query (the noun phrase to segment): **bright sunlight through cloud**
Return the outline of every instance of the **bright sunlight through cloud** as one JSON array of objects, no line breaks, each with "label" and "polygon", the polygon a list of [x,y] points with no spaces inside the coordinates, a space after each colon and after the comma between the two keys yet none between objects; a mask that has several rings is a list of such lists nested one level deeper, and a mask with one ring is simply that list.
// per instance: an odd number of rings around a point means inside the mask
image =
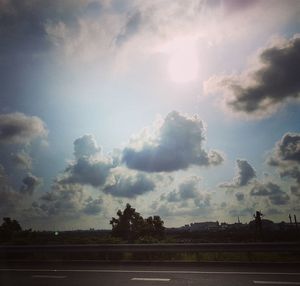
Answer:
[{"label": "bright sunlight through cloud", "polygon": [[169,55],[168,68],[168,74],[170,78],[173,82],[180,83],[185,83],[193,81],[197,79],[199,72],[199,58],[195,40],[191,39],[183,38],[185,39],[179,39],[174,41],[170,43],[166,49]]}]

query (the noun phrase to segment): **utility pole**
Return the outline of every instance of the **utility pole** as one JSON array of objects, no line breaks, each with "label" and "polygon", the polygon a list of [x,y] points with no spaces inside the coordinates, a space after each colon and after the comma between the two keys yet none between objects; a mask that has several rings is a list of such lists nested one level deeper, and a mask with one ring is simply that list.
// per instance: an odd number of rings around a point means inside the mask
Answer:
[{"label": "utility pole", "polygon": [[296,219],[296,214],[294,214],[294,220],[296,228],[298,228],[297,217]]},{"label": "utility pole", "polygon": [[292,217],[290,213],[289,216],[290,224],[292,224]]}]

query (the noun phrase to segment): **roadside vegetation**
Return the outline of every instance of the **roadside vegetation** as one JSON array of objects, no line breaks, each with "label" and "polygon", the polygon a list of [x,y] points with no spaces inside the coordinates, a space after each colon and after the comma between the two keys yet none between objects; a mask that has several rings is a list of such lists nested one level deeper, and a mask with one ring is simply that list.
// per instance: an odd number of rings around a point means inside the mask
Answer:
[{"label": "roadside vegetation", "polygon": [[145,219],[133,208],[128,203],[123,211],[118,210],[117,217],[113,217],[110,221],[112,228],[111,230],[98,230],[94,229],[86,230],[62,231],[37,231],[30,229],[23,230],[18,221],[7,217],[3,218],[3,222],[0,226],[0,244],[5,245],[37,245],[60,244],[110,244],[131,243],[135,244],[156,243],[236,243],[259,242],[300,242],[300,229],[297,227],[275,229],[264,228],[262,223],[255,224],[255,220],[245,225],[227,229],[212,229],[197,231],[192,231],[170,228],[165,228],[163,220],[158,216],[151,216]]}]

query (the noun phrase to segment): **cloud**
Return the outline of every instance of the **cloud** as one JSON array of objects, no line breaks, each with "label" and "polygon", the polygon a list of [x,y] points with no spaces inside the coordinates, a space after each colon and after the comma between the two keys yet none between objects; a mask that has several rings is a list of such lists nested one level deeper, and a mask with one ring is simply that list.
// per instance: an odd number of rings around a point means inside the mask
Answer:
[{"label": "cloud", "polygon": [[24,194],[33,194],[34,190],[42,183],[41,179],[29,173],[26,177],[24,177],[22,181],[23,183],[23,184],[20,189],[20,192]]},{"label": "cloud", "polygon": [[99,187],[104,185],[110,173],[110,170],[114,167],[114,163],[112,158],[105,156],[101,154],[101,149],[98,145],[93,135],[84,135],[74,141],[74,155],[76,160],[72,162],[68,165],[63,173],[56,181],[63,184],[75,184],[90,185],[94,187]]},{"label": "cloud", "polygon": [[235,194],[236,198],[239,202],[244,201],[245,197],[245,195],[243,193],[239,192]]},{"label": "cloud", "polygon": [[202,166],[219,165],[223,160],[222,156],[216,151],[207,152],[202,147],[204,139],[204,134],[205,130],[202,122],[198,116],[190,117],[183,115],[176,111],[171,111],[166,117],[160,125],[154,128],[154,135],[146,137],[143,133],[135,139],[132,145],[124,149],[122,155],[122,161],[126,164],[128,168],[149,172],[170,172],[188,168],[192,165]]},{"label": "cloud", "polygon": [[300,185],[296,185],[298,186],[291,186],[291,190],[290,188],[291,191],[291,194],[297,197],[298,198],[300,198]]},{"label": "cloud", "polygon": [[136,11],[130,15],[128,15],[128,18],[124,28],[117,36],[116,39],[116,43],[117,45],[121,45],[124,43],[131,37],[137,33],[141,24],[141,13],[140,11]]},{"label": "cloud", "polygon": [[144,173],[140,172],[114,172],[103,189],[104,192],[113,196],[118,197],[123,197],[132,198],[154,190],[156,186],[155,180],[148,175]]},{"label": "cloud", "polygon": [[197,191],[199,186],[200,178],[196,176],[193,176],[186,179],[180,184],[179,185],[179,193],[181,198],[184,199],[195,198],[197,195]]},{"label": "cloud", "polygon": [[297,167],[295,166],[287,169],[285,169],[280,172],[280,176],[283,178],[285,177],[289,177],[295,179],[298,184],[300,185],[300,169]]},{"label": "cloud", "polygon": [[231,188],[235,188],[242,187],[247,185],[256,177],[256,173],[254,169],[247,161],[247,160],[238,159],[236,162],[236,173],[237,173],[233,180],[233,182],[220,184],[219,187]]},{"label": "cloud", "polygon": [[174,217],[175,216],[187,215],[188,216],[196,215],[196,216],[201,214],[206,215],[213,212],[213,208],[211,204],[211,194],[204,192],[200,192],[199,187],[200,177],[195,176],[191,176],[186,178],[180,183],[176,189],[166,194],[161,195],[160,200],[156,202],[153,206],[154,209],[157,209],[157,212],[167,212],[170,217],[172,213]]},{"label": "cloud", "polygon": [[251,189],[250,194],[251,196],[255,196],[268,197],[268,198],[272,204],[277,205],[284,205],[288,203],[290,199],[290,198],[278,185],[271,182],[269,182],[265,184],[258,183]]},{"label": "cloud", "polygon": [[221,89],[225,90],[225,101],[227,106],[235,112],[245,114],[256,117],[265,117],[276,111],[279,107],[284,105],[293,99],[299,99],[300,93],[300,83],[299,79],[300,69],[300,35],[296,35],[290,39],[274,43],[273,45],[260,51],[259,58],[259,63],[255,70],[247,70],[243,75],[237,76],[233,76],[215,77],[208,80],[205,84],[207,92],[213,92]]},{"label": "cloud", "polygon": [[94,199],[91,197],[90,197],[85,201],[85,205],[83,209],[83,212],[88,215],[96,215],[102,212],[103,206],[103,200],[102,198]]},{"label": "cloud", "polygon": [[267,161],[269,165],[276,168],[281,178],[290,178],[294,180],[296,185],[290,186],[290,190],[292,195],[298,196],[300,188],[300,133],[287,133],[283,135],[280,141],[276,143],[275,147]]},{"label": "cloud", "polygon": [[35,116],[28,116],[22,113],[8,113],[6,114],[0,114],[0,143],[5,144],[28,144],[37,138],[45,138],[48,132],[44,123],[41,119]]},{"label": "cloud", "polygon": [[35,204],[35,208],[40,210],[43,213],[49,216],[65,215],[71,217],[79,217],[82,212],[85,200],[88,198],[81,185],[75,184],[59,184],[55,183],[52,187],[51,191],[44,194],[41,198],[41,204]]},{"label": "cloud", "polygon": [[236,217],[240,216],[244,216],[248,217],[252,216],[253,213],[254,215],[255,209],[252,207],[245,207],[247,208],[237,209],[239,208],[230,209],[229,212],[230,216]]},{"label": "cloud", "polygon": [[64,172],[62,178],[59,179],[60,182],[66,184],[85,184],[90,185],[94,187],[98,187],[104,185],[105,182],[110,173],[111,168],[113,167],[112,160],[109,158],[101,157],[103,158],[92,158],[82,157],[67,167]]},{"label": "cloud", "polygon": [[79,138],[74,141],[74,155],[76,159],[87,156],[88,157],[95,155],[101,152],[101,147],[99,147],[94,136],[92,135],[85,135]]},{"label": "cloud", "polygon": [[177,221],[188,216],[193,218],[201,216],[202,219],[206,218],[214,212],[215,210],[211,203],[211,198],[208,193],[196,199],[183,202],[170,202],[163,200],[159,201],[155,201],[150,207],[152,208],[151,212],[153,212],[163,217],[167,217]]},{"label": "cloud", "polygon": [[276,145],[272,155],[268,163],[272,166],[285,165],[285,161],[288,164],[295,163],[300,164],[300,134],[298,133],[285,133],[281,139]]},{"label": "cloud", "polygon": [[17,153],[13,154],[12,155],[12,161],[18,168],[26,170],[30,170],[32,167],[32,159],[28,153],[25,151],[23,150]]},{"label": "cloud", "polygon": [[29,218],[52,218],[56,219],[60,217],[71,219],[79,219],[84,215],[91,216],[95,216],[100,214],[104,212],[104,202],[101,196],[95,198],[91,196],[92,195],[79,184],[68,184],[54,183],[52,186],[50,191],[42,195],[39,200],[32,203],[31,208],[26,210],[26,214],[27,214]]},{"label": "cloud", "polygon": [[159,175],[150,175],[142,172],[138,172],[120,167],[120,160],[116,157],[120,157],[120,151],[116,150],[112,153],[112,157],[103,155],[93,135],[84,135],[74,141],[74,152],[75,160],[69,164],[61,175],[56,180],[56,184],[65,185],[71,184],[78,185],[89,185],[98,189],[114,197],[122,197],[133,198],[155,189],[157,183],[163,180]]},{"label": "cloud", "polygon": [[269,215],[281,215],[285,212],[279,210],[275,208],[271,208],[267,209],[265,212],[264,210],[264,214]]},{"label": "cloud", "polygon": [[21,202],[22,196],[20,193],[15,191],[12,187],[9,181],[9,179],[5,171],[3,166],[0,164],[0,215],[4,216],[8,216],[12,214],[16,209],[19,203]]},{"label": "cloud", "polygon": [[2,184],[2,187],[0,184],[0,215],[3,216],[10,216],[17,210],[17,206],[18,206],[22,199],[22,198],[21,194],[11,189],[4,188]]},{"label": "cloud", "polygon": [[187,178],[182,182],[179,184],[178,189],[171,192],[166,195],[163,195],[162,198],[167,200],[169,202],[182,202],[189,199],[199,199],[201,196],[199,192],[199,186],[200,178],[196,176],[192,176]]}]

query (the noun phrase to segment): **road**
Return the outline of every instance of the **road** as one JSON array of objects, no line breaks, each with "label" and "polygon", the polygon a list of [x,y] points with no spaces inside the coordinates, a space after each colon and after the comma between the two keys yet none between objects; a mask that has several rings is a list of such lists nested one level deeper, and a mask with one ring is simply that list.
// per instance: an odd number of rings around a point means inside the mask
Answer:
[{"label": "road", "polygon": [[299,264],[295,265],[283,264],[279,265],[253,264],[237,265],[227,264],[205,264],[197,266],[189,265],[175,265],[171,263],[153,266],[154,265],[142,265],[114,264],[106,265],[102,263],[92,262],[47,262],[33,263],[29,262],[17,263],[0,263],[0,286],[27,285],[76,286],[85,286],[135,286],[144,285],[149,286],[158,285],[178,286],[182,285],[229,286],[241,286],[296,285],[300,285],[300,269]]}]

